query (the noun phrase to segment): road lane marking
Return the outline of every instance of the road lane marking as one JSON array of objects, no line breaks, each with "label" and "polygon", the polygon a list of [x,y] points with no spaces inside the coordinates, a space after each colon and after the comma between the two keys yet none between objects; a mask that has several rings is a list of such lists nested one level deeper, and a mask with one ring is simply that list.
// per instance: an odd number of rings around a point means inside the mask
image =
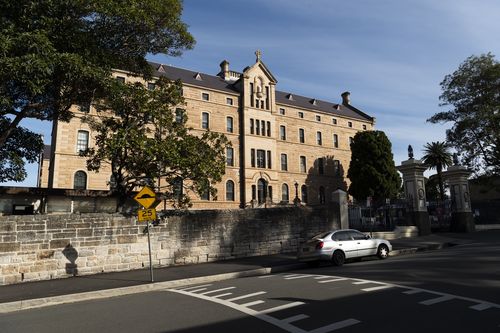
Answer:
[{"label": "road lane marking", "polygon": [[211,286],[213,284],[203,284],[205,285],[200,285],[192,286],[183,288],[179,288],[176,290],[181,290],[186,291],[191,289],[195,289],[198,288]]},{"label": "road lane marking", "polygon": [[409,295],[420,293],[422,292],[422,290],[414,289],[406,291],[405,291],[402,293]]},{"label": "road lane marking", "polygon": [[216,293],[220,291],[230,290],[231,289],[235,289],[235,287],[225,287],[227,288],[223,288],[209,291],[201,293],[203,295],[211,294],[212,293]]},{"label": "road lane marking", "polygon": [[244,304],[240,304],[240,306],[246,307],[250,307],[256,305],[264,303],[264,301],[260,300],[256,300],[258,301],[249,302]]},{"label": "road lane marking", "polygon": [[282,320],[283,322],[290,323],[305,319],[309,318],[309,316],[304,314],[301,314],[297,315],[283,319]]},{"label": "road lane marking", "polygon": [[240,296],[229,299],[228,299],[225,301],[232,302],[238,300],[255,296],[267,293],[268,292],[262,291],[258,291],[260,292],[257,292]]},{"label": "road lane marking", "polygon": [[359,281],[351,283],[354,285],[356,285],[369,284],[374,282],[370,281],[362,280],[364,281]]},{"label": "road lane marking", "polygon": [[314,277],[314,279],[318,280],[332,278],[332,276],[317,276],[319,277]]},{"label": "road lane marking", "polygon": [[278,306],[260,311],[261,313],[265,314],[278,311],[289,308],[305,304],[304,302],[294,302],[290,303]]},{"label": "road lane marking", "polygon": [[198,288],[200,289],[195,289],[188,291],[194,293],[201,291],[207,290],[207,288]]},{"label": "road lane marking", "polygon": [[258,277],[259,279],[263,279],[267,278],[274,277],[274,275],[266,275]]},{"label": "road lane marking", "polygon": [[419,302],[419,304],[426,305],[431,305],[447,301],[453,299],[455,299],[456,298],[450,295],[445,295],[440,297],[431,299],[424,301]]},{"label": "road lane marking", "polygon": [[492,305],[487,303],[481,303],[468,307],[470,308],[478,311],[482,311],[488,309],[492,307]]},{"label": "road lane marking", "polygon": [[226,296],[232,295],[232,293],[223,293],[225,294],[221,294],[212,296],[212,297],[217,298],[223,297]]},{"label": "road lane marking", "polygon": [[360,323],[360,321],[355,319],[346,319],[348,320],[341,321],[331,324],[309,331],[309,333],[326,333],[350,326]]},{"label": "road lane marking", "polygon": [[374,287],[362,289],[360,290],[367,292],[375,291],[385,289],[394,287],[391,285],[382,285],[380,286]]},{"label": "road lane marking", "polygon": [[340,281],[349,280],[346,278],[337,278],[333,279],[327,280],[318,281],[318,283],[327,283]]},{"label": "road lane marking", "polygon": [[304,274],[289,274],[287,275],[282,276],[285,278],[295,277],[296,276],[300,276]]},{"label": "road lane marking", "polygon": [[295,279],[308,278],[312,276],[310,275],[303,275],[299,276],[289,277],[285,278],[285,280],[291,280]]}]

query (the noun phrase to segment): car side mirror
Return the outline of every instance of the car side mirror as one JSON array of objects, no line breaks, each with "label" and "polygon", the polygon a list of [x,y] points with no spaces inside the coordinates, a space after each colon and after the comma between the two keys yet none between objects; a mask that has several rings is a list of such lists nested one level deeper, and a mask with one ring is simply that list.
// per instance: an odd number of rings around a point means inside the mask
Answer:
[{"label": "car side mirror", "polygon": [[365,239],[367,240],[371,238],[369,235],[365,235]]}]

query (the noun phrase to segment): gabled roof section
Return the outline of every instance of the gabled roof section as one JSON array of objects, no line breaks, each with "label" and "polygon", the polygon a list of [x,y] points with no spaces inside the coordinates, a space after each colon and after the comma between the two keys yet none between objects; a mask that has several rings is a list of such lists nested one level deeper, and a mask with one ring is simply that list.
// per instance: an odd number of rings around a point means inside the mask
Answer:
[{"label": "gabled roof section", "polygon": [[[289,93],[288,92],[276,91],[276,103],[295,107],[313,110],[331,114],[333,116],[341,116],[368,121],[374,121],[374,118],[370,116],[358,109],[350,105],[343,105],[320,100]],[[292,95],[293,99],[288,98]]]},{"label": "gabled roof section", "polygon": [[269,80],[275,84],[277,83],[277,80],[276,79],[265,65],[261,60],[258,60],[254,65],[245,68],[243,73],[246,73],[254,68],[259,67],[269,79]]},{"label": "gabled roof section", "polygon": [[[238,92],[234,85],[218,76],[211,75],[179,68],[157,63],[149,62],[149,63],[153,70],[152,74],[159,77],[163,76],[173,80],[179,79],[183,83],[205,88],[231,93],[233,94]],[[198,76],[201,79],[197,79]]]}]

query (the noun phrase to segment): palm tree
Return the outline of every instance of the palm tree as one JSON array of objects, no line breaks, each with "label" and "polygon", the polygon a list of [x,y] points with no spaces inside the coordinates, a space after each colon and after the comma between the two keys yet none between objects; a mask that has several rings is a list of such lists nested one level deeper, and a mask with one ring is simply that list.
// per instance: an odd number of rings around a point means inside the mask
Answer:
[{"label": "palm tree", "polygon": [[429,169],[436,169],[438,178],[440,197],[441,200],[444,200],[444,187],[442,177],[442,169],[452,165],[452,156],[449,150],[449,146],[444,142],[440,142],[438,141],[436,142],[427,143],[424,147],[424,152],[423,161]]}]

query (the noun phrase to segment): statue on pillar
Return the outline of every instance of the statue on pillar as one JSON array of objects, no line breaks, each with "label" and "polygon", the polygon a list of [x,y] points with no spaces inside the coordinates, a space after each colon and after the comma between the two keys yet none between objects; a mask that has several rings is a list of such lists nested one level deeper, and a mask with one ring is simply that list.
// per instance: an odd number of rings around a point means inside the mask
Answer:
[{"label": "statue on pillar", "polygon": [[459,164],[458,155],[457,153],[453,153],[453,165],[457,165]]},{"label": "statue on pillar", "polygon": [[409,159],[413,159],[414,158],[413,149],[411,145],[409,145],[408,148],[408,155]]}]

